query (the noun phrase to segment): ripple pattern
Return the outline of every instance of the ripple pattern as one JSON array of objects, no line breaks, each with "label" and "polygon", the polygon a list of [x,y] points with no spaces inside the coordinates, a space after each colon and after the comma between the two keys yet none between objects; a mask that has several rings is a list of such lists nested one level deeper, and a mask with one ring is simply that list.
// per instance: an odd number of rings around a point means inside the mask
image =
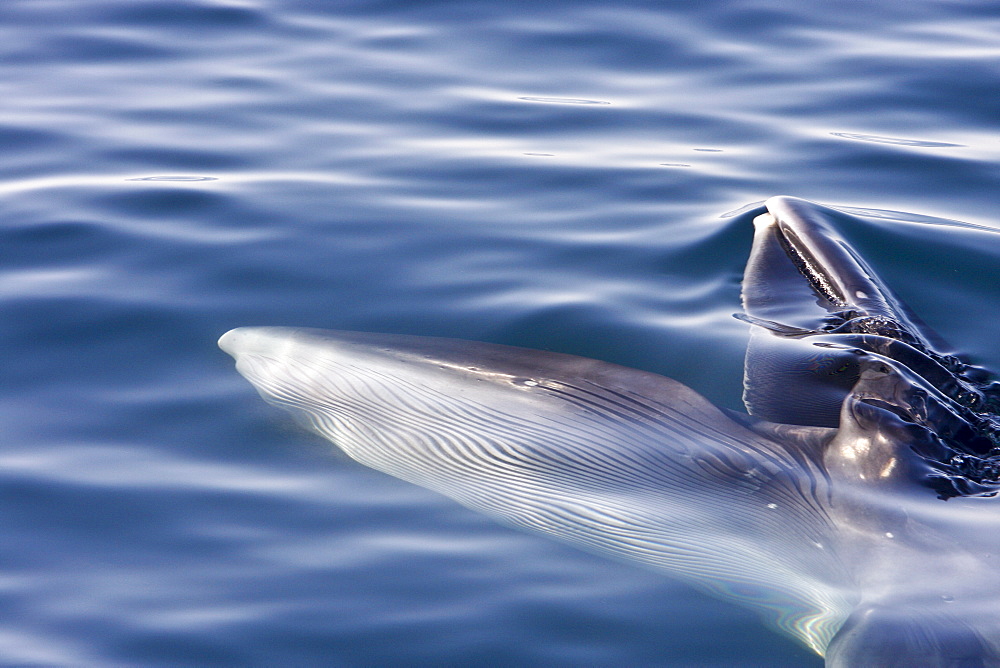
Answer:
[{"label": "ripple pattern", "polygon": [[[233,327],[266,324],[458,337],[582,355],[676,378],[719,406],[739,410],[747,326],[734,319],[755,211],[766,197],[787,193],[858,213],[841,232],[930,327],[986,368],[1000,368],[996,241],[1000,105],[995,1],[801,4],[790,0],[467,2],[184,0],[4,0],[0,14],[0,344],[8,357],[0,372],[0,511],[5,523],[0,555],[0,662],[21,665],[574,666],[818,666],[813,651],[762,629],[758,617],[649,572],[600,559],[492,523],[439,496],[360,466],[256,400],[213,342]],[[540,473],[561,462],[584,472],[597,465],[571,449],[534,453],[530,432],[513,431],[510,416],[466,407],[457,417],[495,421],[495,431],[521,434],[506,445],[428,434],[420,441],[460,462],[488,448],[498,462],[528,458]],[[610,437],[608,412],[623,416],[618,437],[632,443],[669,428],[625,420],[630,401],[542,387],[538,369],[518,373],[571,415],[604,415],[586,423],[552,419],[544,433]],[[613,471],[656,464],[655,452],[616,461],[598,449],[606,477],[589,477],[600,503],[581,527],[622,517],[614,494],[656,496],[651,489],[621,489]],[[571,521],[565,504],[557,515],[532,510],[531,523]],[[331,412],[323,429],[370,428]],[[706,476],[725,461],[709,458],[683,472]],[[766,593],[729,581],[737,596],[766,600]],[[624,523],[618,549],[643,544]],[[656,465],[644,484],[682,474]],[[410,406],[426,422],[435,397]],[[678,436],[673,448],[697,447],[697,439]]]}]

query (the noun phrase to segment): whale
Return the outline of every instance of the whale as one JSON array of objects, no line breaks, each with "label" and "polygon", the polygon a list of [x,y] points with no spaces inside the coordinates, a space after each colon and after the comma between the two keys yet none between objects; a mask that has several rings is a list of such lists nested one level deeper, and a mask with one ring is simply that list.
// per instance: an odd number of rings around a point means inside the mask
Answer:
[{"label": "whale", "polygon": [[694,390],[663,375],[567,354],[455,339],[284,327],[241,327],[225,333],[218,343],[265,400],[287,411],[364,466],[442,494],[505,524],[662,573],[758,613],[764,624],[824,656],[827,666],[1000,666],[1000,412],[1000,391],[989,372],[964,360],[900,300],[837,231],[847,214],[793,197],[774,197],[757,216],[743,282],[741,318],[750,328],[744,367],[744,412],[718,408]]}]

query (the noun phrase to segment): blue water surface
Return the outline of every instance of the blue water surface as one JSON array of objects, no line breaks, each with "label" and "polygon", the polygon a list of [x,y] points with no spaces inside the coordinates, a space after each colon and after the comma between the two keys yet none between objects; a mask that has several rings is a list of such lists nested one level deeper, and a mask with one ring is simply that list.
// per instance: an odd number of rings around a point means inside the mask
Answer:
[{"label": "blue water surface", "polygon": [[746,325],[733,318],[754,215],[765,197],[786,193],[842,208],[861,218],[845,235],[921,317],[972,360],[1000,369],[1000,238],[996,203],[1000,174],[1000,19],[991,0],[916,0],[908,3],[800,2],[789,0],[434,2],[263,0],[5,0],[0,15],[0,346],[0,426],[0,663],[24,665],[623,666],[819,666],[820,657],[763,627],[754,615],[653,574],[496,525],[440,496],[356,465],[261,401],[214,343],[222,332],[239,325],[292,325],[450,336],[581,354],[670,375],[723,406],[739,409]]}]

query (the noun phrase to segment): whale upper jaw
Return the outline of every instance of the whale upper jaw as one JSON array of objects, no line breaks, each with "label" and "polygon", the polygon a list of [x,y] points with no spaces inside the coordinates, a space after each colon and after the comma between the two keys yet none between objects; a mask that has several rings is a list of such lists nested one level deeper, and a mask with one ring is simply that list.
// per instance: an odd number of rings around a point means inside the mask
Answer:
[{"label": "whale upper jaw", "polygon": [[[750,414],[768,421],[822,427],[840,427],[843,438],[867,431],[870,435],[881,432],[895,452],[872,453],[872,461],[860,461],[856,478],[875,467],[882,471],[885,461],[910,458],[913,451],[922,459],[893,469],[895,475],[934,489],[941,498],[975,494],[993,494],[1000,486],[996,465],[986,459],[1000,442],[996,407],[1000,398],[995,387],[983,381],[983,372],[945,353],[939,336],[924,325],[840,236],[831,224],[841,214],[795,198],[779,197],[767,200],[767,212],[754,219],[755,236],[743,283],[744,319],[753,324],[747,350],[744,380],[744,401]],[[866,427],[858,425],[857,415],[868,415]]]}]

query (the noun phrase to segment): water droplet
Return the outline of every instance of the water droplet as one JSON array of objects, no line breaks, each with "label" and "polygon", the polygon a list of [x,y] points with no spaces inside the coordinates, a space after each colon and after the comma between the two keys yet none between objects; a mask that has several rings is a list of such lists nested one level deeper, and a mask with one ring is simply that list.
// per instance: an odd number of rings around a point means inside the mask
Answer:
[{"label": "water droplet", "polygon": [[531,387],[537,386],[539,384],[536,380],[529,378],[514,378],[512,381],[514,384],[519,385]]}]

